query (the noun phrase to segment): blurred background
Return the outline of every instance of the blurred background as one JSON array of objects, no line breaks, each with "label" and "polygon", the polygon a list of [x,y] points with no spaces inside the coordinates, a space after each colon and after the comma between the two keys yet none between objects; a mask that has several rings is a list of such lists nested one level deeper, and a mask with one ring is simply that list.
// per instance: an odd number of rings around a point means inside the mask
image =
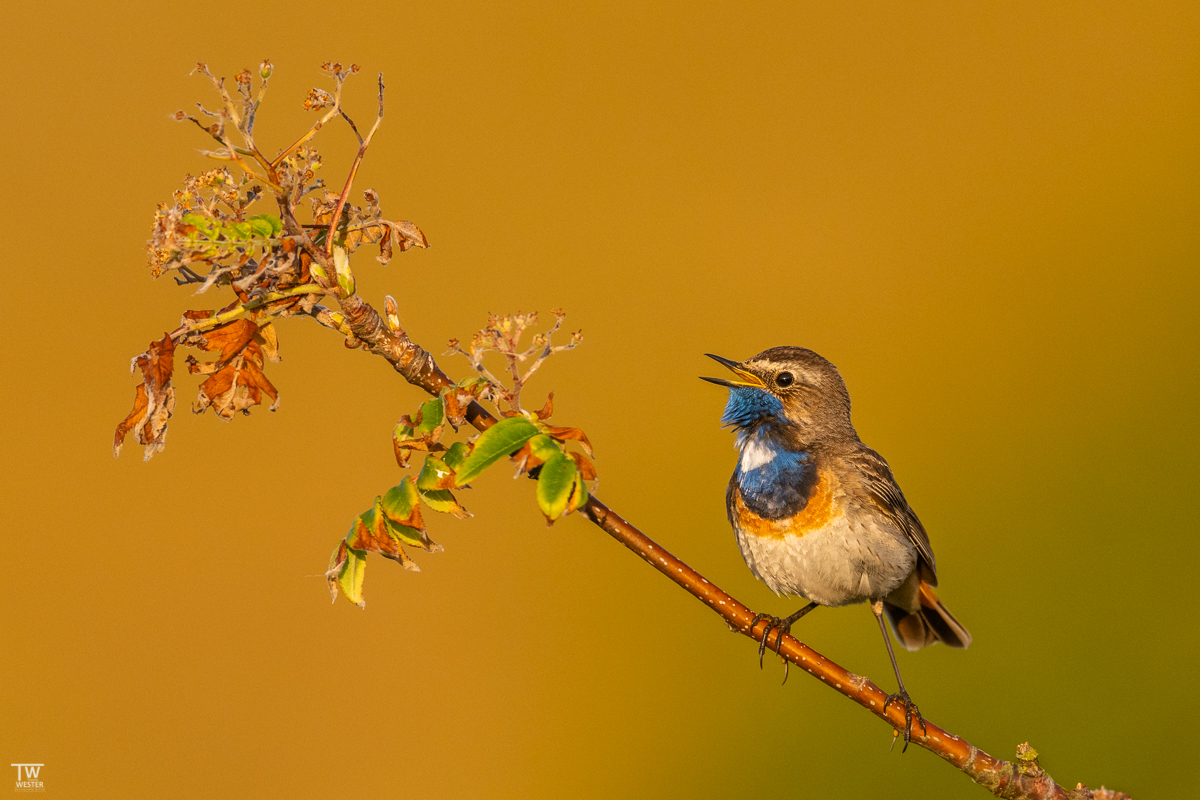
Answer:
[{"label": "blurred background", "polygon": [[[307,321],[280,324],[283,363],[269,367],[282,407],[225,423],[188,412],[198,381],[182,374],[166,452],[144,464],[134,443],[114,462],[110,437],[134,398],[128,362],[190,309],[223,302],[148,276],[144,248],[154,207],[206,162],[207,138],[168,115],[214,98],[195,61],[227,76],[268,56],[277,66],[257,137],[272,154],[310,124],[301,103],[325,59],[362,64],[345,103],[361,126],[374,116],[374,74],[385,72],[389,111],[356,183],[380,191],[386,216],[416,221],[434,245],[379,267],[366,249],[357,257],[360,290],[374,303],[393,293],[411,336],[439,356],[450,337],[468,338],[491,313],[565,308],[585,345],[548,363],[528,390],[534,408],[554,389],[556,423],[584,427],[596,447],[601,499],[756,611],[791,613],[798,601],[773,597],[745,568],[726,523],[722,497],[735,455],[705,351],[741,360],[775,344],[806,345],[830,358],[849,382],[860,436],[887,457],[933,539],[944,601],[975,635],[972,648],[899,654],[906,681],[927,717],[1001,758],[1029,740],[1060,783],[1116,786],[1140,798],[1182,795],[1200,734],[1181,688],[1197,677],[1195,626],[1200,164],[1200,6],[1188,2],[739,4],[262,3],[247,7],[130,2],[117,6],[51,2],[6,11],[5,239],[4,392],[5,599],[0,604],[0,762],[41,762],[48,797],[725,797],[749,794],[850,798],[987,796],[927,751],[889,752],[891,730],[818,682],[771,662],[760,672],[754,644],[578,516],[546,529],[527,483],[494,469],[463,497],[473,520],[427,515],[445,554],[416,554],[420,575],[374,556],[367,567],[366,611],[329,599],[321,573],[352,518],[401,477],[389,445],[390,426],[423,398],[385,365]],[[890,688],[894,681],[871,613],[863,606],[816,612],[795,633],[833,660]],[[356,147],[345,125],[332,124],[316,140],[337,183]]]}]

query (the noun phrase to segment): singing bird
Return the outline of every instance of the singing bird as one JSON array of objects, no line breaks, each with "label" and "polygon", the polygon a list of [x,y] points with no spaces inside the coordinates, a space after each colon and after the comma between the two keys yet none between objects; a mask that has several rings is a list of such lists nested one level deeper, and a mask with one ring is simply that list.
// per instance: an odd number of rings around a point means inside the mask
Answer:
[{"label": "singing bird", "polygon": [[727,513],[742,554],[752,573],[777,594],[801,596],[811,602],[785,619],[759,614],[754,621],[769,620],[760,645],[760,661],[772,628],[777,630],[777,647],[795,622],[817,606],[840,606],[867,602],[878,621],[900,689],[886,701],[902,703],[906,715],[905,747],[910,740],[913,715],[921,722],[920,713],[905,688],[883,618],[888,617],[899,643],[911,651],[939,641],[957,649],[969,646],[971,636],[935,595],[936,561],[926,531],[905,498],[884,458],[862,442],[852,424],[849,391],[834,364],[806,348],[784,346],[769,349],[743,362],[706,354],[732,371],[737,379],[702,378],[730,390],[721,423],[734,429],[739,457],[726,494]]}]

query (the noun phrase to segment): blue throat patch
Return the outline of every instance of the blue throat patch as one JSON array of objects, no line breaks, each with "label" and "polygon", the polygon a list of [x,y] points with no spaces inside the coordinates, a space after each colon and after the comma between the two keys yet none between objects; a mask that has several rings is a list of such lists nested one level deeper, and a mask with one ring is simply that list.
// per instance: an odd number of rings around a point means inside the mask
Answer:
[{"label": "blue throat patch", "polygon": [[778,398],[763,389],[747,386],[730,386],[729,396],[725,410],[721,419],[722,425],[744,428],[765,417],[777,417],[781,422],[785,421],[782,415],[782,403]]}]

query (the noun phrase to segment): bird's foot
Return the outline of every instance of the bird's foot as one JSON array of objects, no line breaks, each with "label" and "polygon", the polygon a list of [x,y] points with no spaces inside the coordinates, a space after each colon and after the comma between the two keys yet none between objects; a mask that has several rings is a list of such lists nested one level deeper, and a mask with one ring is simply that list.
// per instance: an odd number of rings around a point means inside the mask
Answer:
[{"label": "bird's foot", "polygon": [[[903,706],[905,715],[904,739],[905,743],[901,753],[906,751],[911,739],[912,726],[914,717],[921,727],[923,736],[926,732],[925,722],[919,711],[918,707],[905,690],[903,688],[898,692],[887,696],[882,709],[885,714],[890,703],[895,702]],[[892,743],[894,748],[895,736]]]},{"label": "bird's foot", "polygon": [[751,629],[762,620],[768,620],[759,644],[760,669],[762,668],[764,655],[768,645],[768,642],[772,629],[778,632],[775,644],[775,651],[781,655],[782,636],[790,631],[791,624],[785,619],[766,614],[759,613],[754,616],[750,625]]},{"label": "bird's foot", "polygon": [[[763,632],[759,647],[760,670],[763,666],[764,656],[768,646],[768,642],[772,630],[777,631],[774,651],[782,657],[781,649],[783,636],[790,632],[792,622],[786,619],[760,613],[755,615],[751,622],[751,630],[760,620],[766,620],[767,624]],[[789,665],[785,658],[785,673],[784,682],[786,683]]]}]

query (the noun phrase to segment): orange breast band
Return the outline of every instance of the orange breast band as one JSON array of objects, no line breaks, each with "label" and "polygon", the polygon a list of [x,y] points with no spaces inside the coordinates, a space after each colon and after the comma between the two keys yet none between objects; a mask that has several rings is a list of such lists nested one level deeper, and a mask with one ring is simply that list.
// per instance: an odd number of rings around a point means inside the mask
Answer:
[{"label": "orange breast band", "polygon": [[801,537],[811,532],[824,528],[835,516],[833,482],[829,473],[823,471],[804,508],[799,512],[791,517],[772,520],[761,517],[746,507],[742,500],[740,489],[734,492],[734,508],[742,533],[759,537],[781,539],[787,536]]}]

